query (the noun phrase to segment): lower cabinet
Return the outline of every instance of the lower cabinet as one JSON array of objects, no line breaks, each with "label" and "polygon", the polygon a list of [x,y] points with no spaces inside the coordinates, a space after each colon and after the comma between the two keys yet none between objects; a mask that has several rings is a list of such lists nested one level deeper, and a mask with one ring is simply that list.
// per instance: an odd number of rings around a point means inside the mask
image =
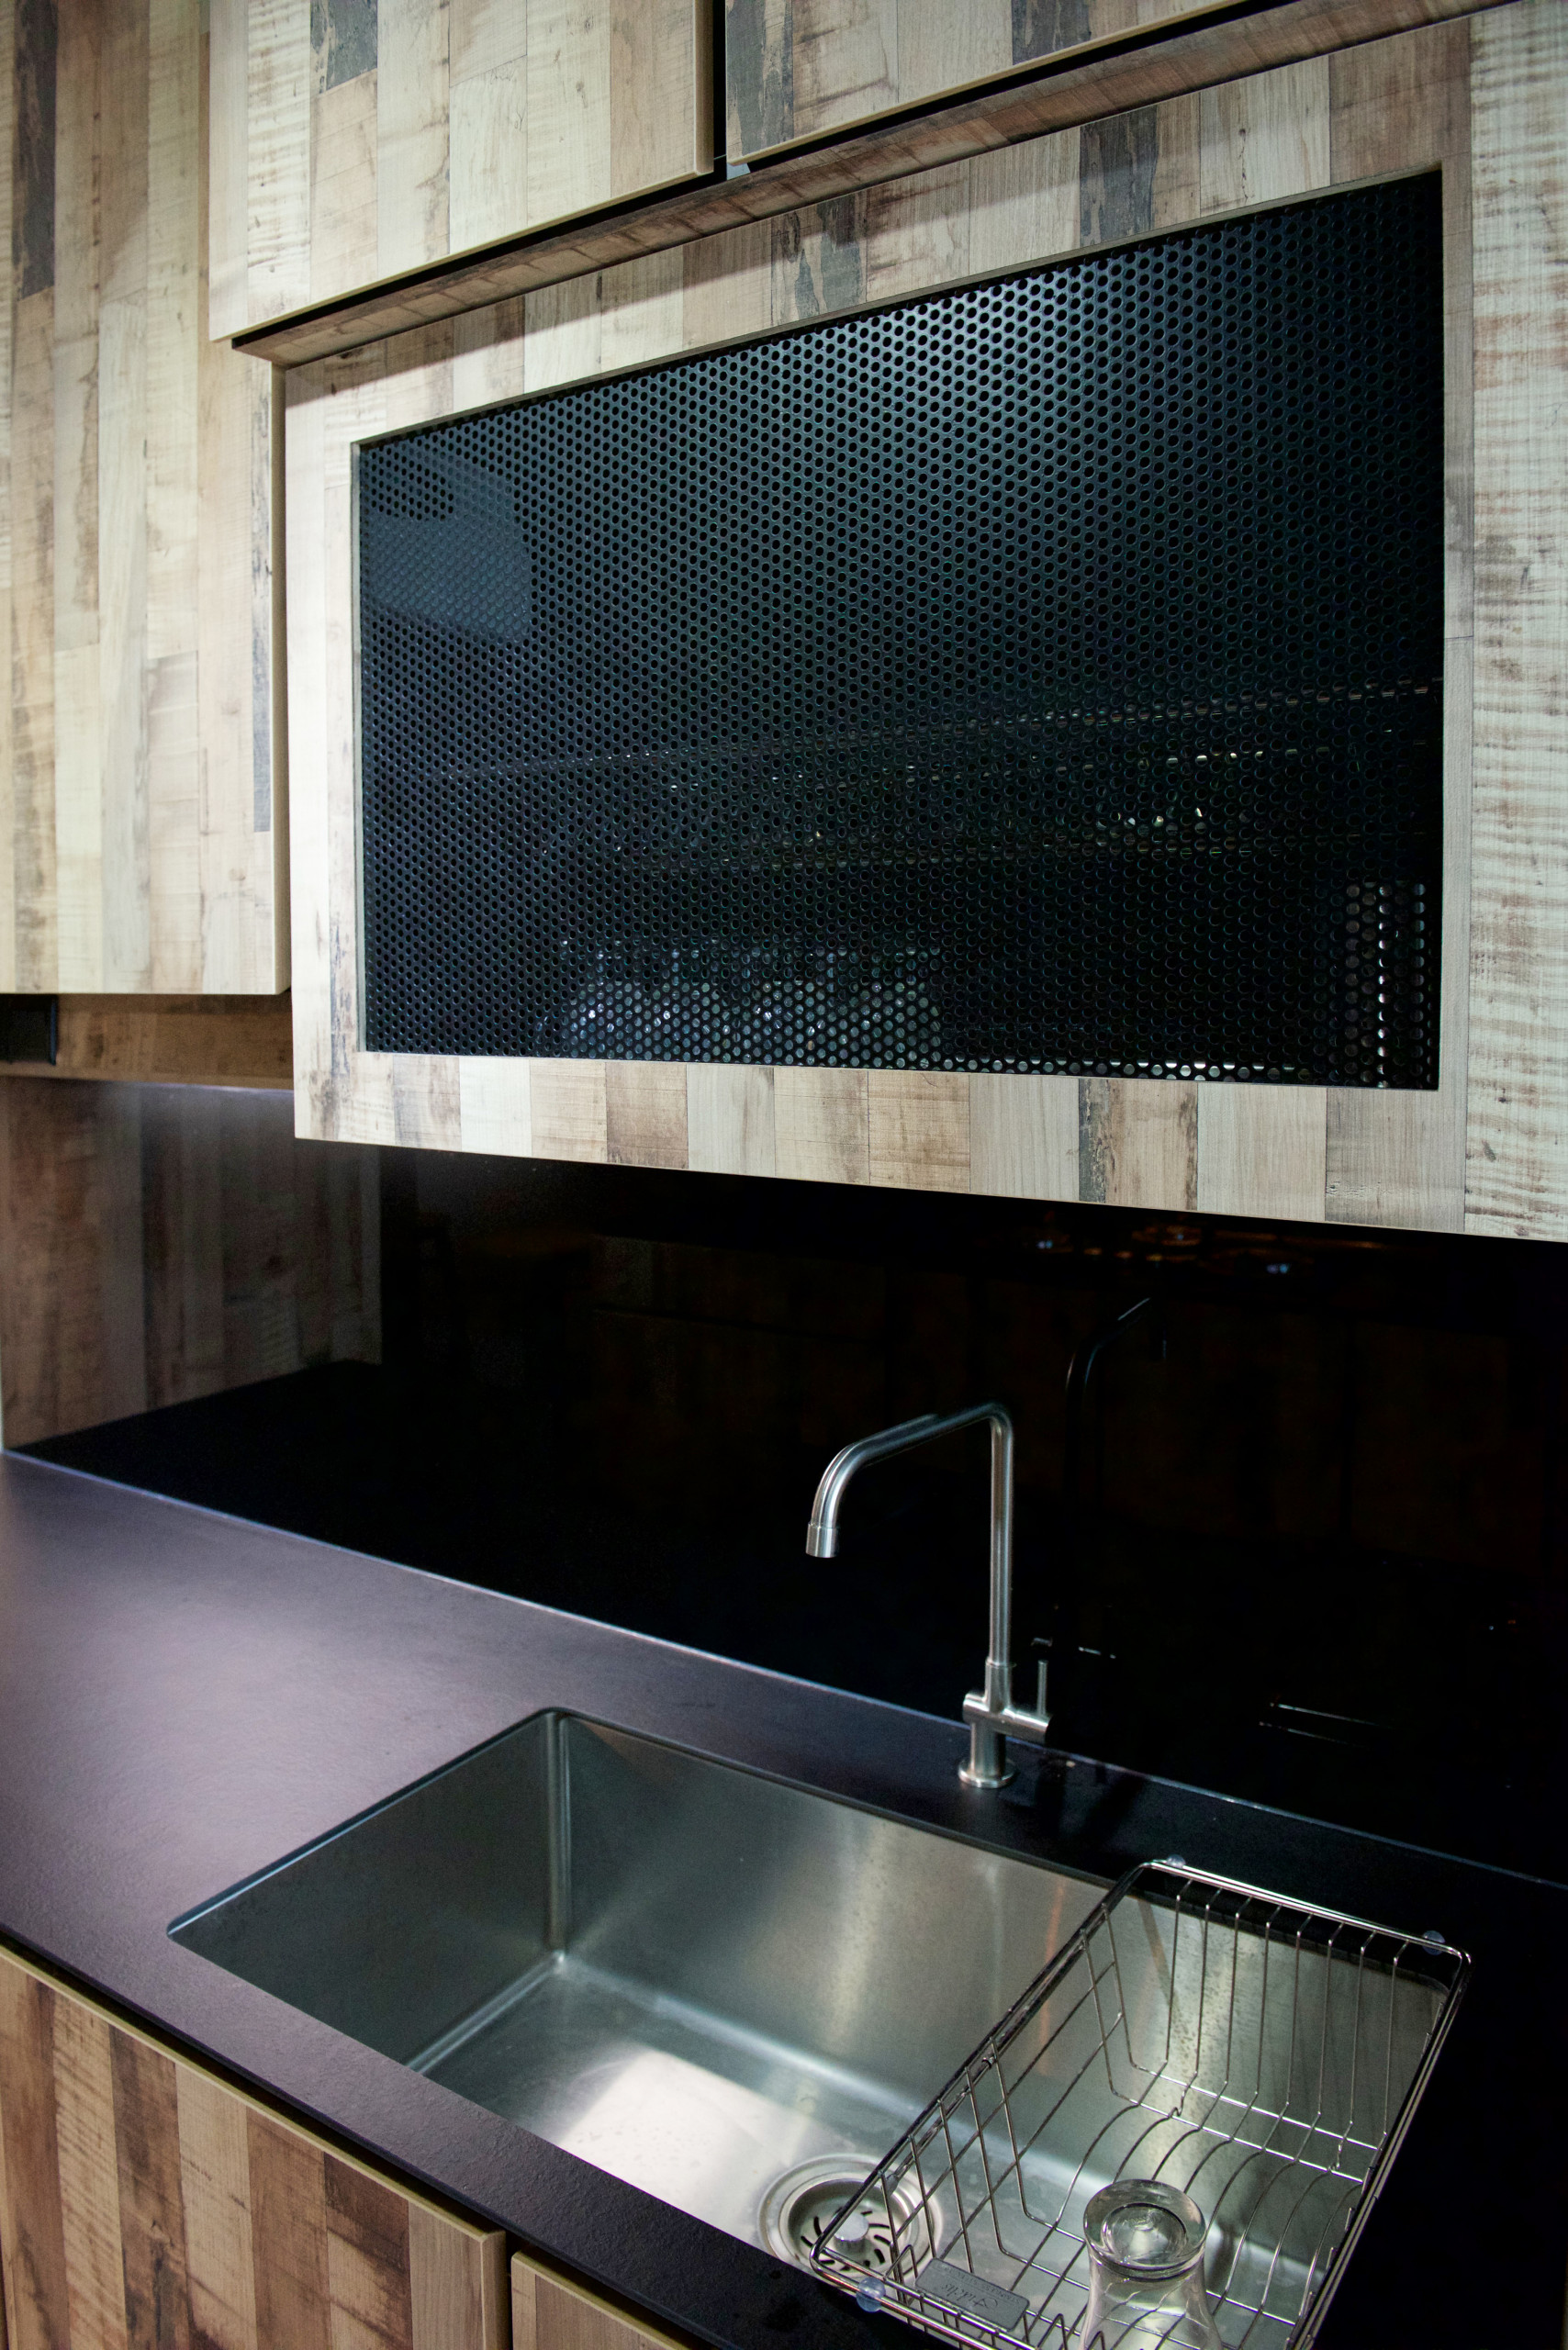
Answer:
[{"label": "lower cabinet", "polygon": [[[7,1952],[0,1950],[0,2261],[7,2350],[504,2350],[509,2336],[504,2237],[441,2210],[272,2112]],[[598,2350],[598,2333],[539,2332],[539,2344]]]},{"label": "lower cabinet", "polygon": [[588,2291],[542,2268],[520,2253],[514,2255],[511,2266],[512,2350],[681,2350],[676,2339],[646,2322],[628,2316]]}]

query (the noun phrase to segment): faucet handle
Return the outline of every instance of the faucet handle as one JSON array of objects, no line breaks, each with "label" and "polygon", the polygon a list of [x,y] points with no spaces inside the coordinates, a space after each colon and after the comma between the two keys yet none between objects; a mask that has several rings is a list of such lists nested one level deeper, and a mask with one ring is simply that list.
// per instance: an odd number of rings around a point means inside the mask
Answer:
[{"label": "faucet handle", "polygon": [[965,1698],[961,1713],[971,1732],[969,1762],[960,1767],[959,1777],[968,1785],[992,1789],[1008,1784],[1015,1774],[1006,1756],[1006,1740],[1009,1737],[1039,1746],[1047,1743],[1050,1719],[1045,1705],[1045,1670],[1042,1664],[1037,1682],[1038,1711],[1033,1711],[1013,1705],[1004,1683],[985,1692],[971,1692]]},{"label": "faucet handle", "polygon": [[983,1694],[976,1692],[965,1696],[962,1718],[972,1727],[983,1723],[1001,1734],[1036,1744],[1045,1744],[1049,1732],[1049,1717],[1043,1707],[1037,1711],[1008,1704],[1002,1707],[989,1706]]}]

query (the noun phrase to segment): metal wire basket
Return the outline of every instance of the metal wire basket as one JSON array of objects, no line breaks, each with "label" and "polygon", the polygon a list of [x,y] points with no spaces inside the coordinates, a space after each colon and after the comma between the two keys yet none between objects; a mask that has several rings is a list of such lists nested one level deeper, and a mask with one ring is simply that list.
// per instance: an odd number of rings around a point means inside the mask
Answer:
[{"label": "metal wire basket", "polygon": [[1303,2350],[1315,2334],[1417,2103],[1458,2005],[1470,1961],[1437,1935],[1406,1935],[1169,1862],[1138,1866],[1114,1889],[872,2175],[815,2248],[812,2264],[824,2279],[947,2342],[1000,2350],[1080,2350],[1091,2277],[1083,2220],[1090,2197],[1116,2178],[1159,2179],[1192,2197],[1208,2221],[1203,2268],[1215,2326],[1229,2350]]}]

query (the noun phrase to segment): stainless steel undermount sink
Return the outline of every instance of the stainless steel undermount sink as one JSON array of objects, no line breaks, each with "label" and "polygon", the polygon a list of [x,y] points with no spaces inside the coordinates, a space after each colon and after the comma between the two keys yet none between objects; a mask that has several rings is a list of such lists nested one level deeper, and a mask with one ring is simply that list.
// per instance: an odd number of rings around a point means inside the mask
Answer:
[{"label": "stainless steel undermount sink", "polygon": [[[270,1993],[604,2169],[746,2241],[801,2249],[902,2133],[1091,1911],[1103,1886],[574,1715],[548,1712],[528,1721],[170,1928],[175,1941]],[[801,2191],[768,2194],[798,2169]]]}]

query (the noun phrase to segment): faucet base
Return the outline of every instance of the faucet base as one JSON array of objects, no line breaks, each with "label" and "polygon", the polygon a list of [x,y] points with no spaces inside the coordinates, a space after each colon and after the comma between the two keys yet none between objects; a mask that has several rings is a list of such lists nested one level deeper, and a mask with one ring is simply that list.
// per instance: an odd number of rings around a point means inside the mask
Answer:
[{"label": "faucet base", "polygon": [[1005,1738],[994,1728],[984,1722],[970,1720],[970,1750],[968,1761],[959,1766],[958,1776],[964,1785],[980,1789],[994,1790],[1010,1783],[1017,1775],[1007,1757]]}]

